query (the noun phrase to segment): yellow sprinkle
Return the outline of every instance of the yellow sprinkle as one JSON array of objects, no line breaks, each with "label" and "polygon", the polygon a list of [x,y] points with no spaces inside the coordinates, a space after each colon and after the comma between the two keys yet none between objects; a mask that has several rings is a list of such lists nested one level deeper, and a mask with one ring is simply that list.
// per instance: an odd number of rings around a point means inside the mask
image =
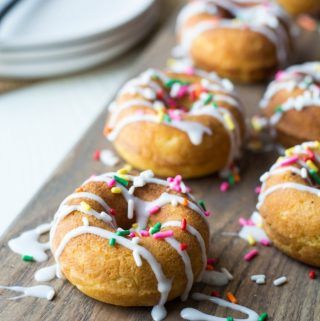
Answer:
[{"label": "yellow sprinkle", "polygon": [[288,156],[292,156],[294,152],[294,147],[292,147],[290,148],[285,150],[285,155]]},{"label": "yellow sprinkle", "polygon": [[159,123],[163,122],[164,114],[165,113],[161,110],[162,111],[159,110],[157,117],[158,117],[158,121]]},{"label": "yellow sprinkle", "polygon": [[122,168],[118,170],[117,173],[117,174],[122,175],[123,174],[127,174],[128,172],[129,171],[125,168]]},{"label": "yellow sprinkle", "polygon": [[168,59],[166,63],[166,64],[168,67],[172,67],[175,63],[176,61],[173,59]]},{"label": "yellow sprinkle", "polygon": [[260,121],[255,117],[253,117],[251,121],[252,126],[256,132],[260,132],[261,131],[263,127]]},{"label": "yellow sprinkle", "polygon": [[236,128],[235,127],[234,123],[230,115],[228,114],[224,114],[224,119],[227,126],[230,131],[232,131]]},{"label": "yellow sprinkle", "polygon": [[125,164],[124,167],[127,171],[128,172],[130,172],[132,170],[132,166],[129,164]]},{"label": "yellow sprinkle", "polygon": [[91,206],[87,203],[85,201],[81,201],[80,205],[83,210],[88,211],[91,209]]},{"label": "yellow sprinkle", "polygon": [[112,187],[111,190],[112,193],[116,194],[120,194],[122,191],[120,187]]},{"label": "yellow sprinkle", "polygon": [[285,158],[281,156],[280,158],[279,156],[276,162],[279,163],[277,162],[282,162]]},{"label": "yellow sprinkle", "polygon": [[315,148],[320,149],[320,141],[316,141],[314,142],[315,144]]},{"label": "yellow sprinkle", "polygon": [[137,223],[134,223],[133,225],[132,223],[132,227],[133,229],[137,229],[138,228],[138,224]]},{"label": "yellow sprinkle", "polygon": [[263,224],[261,223],[259,223],[255,225],[258,227],[261,228],[263,227]]},{"label": "yellow sprinkle", "polygon": [[247,237],[247,240],[248,242],[251,246],[256,244],[256,240],[252,237],[253,236],[249,234]]},{"label": "yellow sprinkle", "polygon": [[311,160],[307,160],[306,164],[307,164],[308,167],[316,172],[318,172],[318,168]]}]

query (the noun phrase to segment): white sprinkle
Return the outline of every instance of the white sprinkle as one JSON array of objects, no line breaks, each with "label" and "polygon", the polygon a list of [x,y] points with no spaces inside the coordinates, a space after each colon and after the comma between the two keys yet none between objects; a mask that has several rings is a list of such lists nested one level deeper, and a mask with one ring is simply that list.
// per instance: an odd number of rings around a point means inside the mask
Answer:
[{"label": "white sprinkle", "polygon": [[274,280],[273,283],[275,286],[279,286],[282,285],[287,282],[287,278],[285,276],[281,276],[283,277],[280,277]]},{"label": "white sprinkle", "polygon": [[265,280],[266,276],[263,274],[259,274],[261,275],[252,275],[251,278],[252,281],[257,281],[259,279],[264,278]]},{"label": "white sprinkle", "polygon": [[265,284],[266,283],[265,278],[260,278],[256,280],[256,284]]},{"label": "white sprinkle", "polygon": [[82,221],[84,226],[89,226],[89,222],[87,217],[82,217]]},{"label": "white sprinkle", "polygon": [[172,207],[173,206],[177,206],[178,204],[177,200],[176,199],[172,199],[171,202]]},{"label": "white sprinkle", "polygon": [[135,186],[131,186],[128,191],[129,194],[132,195],[133,195],[135,190]]},{"label": "white sprinkle", "polygon": [[222,269],[221,267],[221,271],[227,276],[228,280],[233,280],[233,276],[227,269],[223,267]]},{"label": "white sprinkle", "polygon": [[109,166],[111,167],[116,165],[120,160],[119,159],[114,153],[112,150],[109,150],[105,149],[100,151],[100,160],[104,165]]},{"label": "white sprinkle", "polygon": [[131,199],[129,199],[128,202],[128,219],[132,219],[133,218],[134,210],[134,201]]}]

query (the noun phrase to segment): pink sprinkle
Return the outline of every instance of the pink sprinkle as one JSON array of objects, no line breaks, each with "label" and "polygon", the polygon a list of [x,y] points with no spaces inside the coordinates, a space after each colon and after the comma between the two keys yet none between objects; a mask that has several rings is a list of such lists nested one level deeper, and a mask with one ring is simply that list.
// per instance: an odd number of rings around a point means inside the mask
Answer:
[{"label": "pink sprinkle", "polygon": [[139,109],[134,112],[138,115],[143,115],[144,114],[144,110],[140,109]]},{"label": "pink sprinkle", "polygon": [[145,237],[148,237],[150,235],[148,231],[144,230],[140,230],[140,234]]},{"label": "pink sprinkle", "polygon": [[207,260],[207,264],[212,265],[216,263],[217,263],[218,259],[216,258],[208,258]]},{"label": "pink sprinkle", "polygon": [[149,210],[149,213],[150,215],[155,214],[158,212],[160,211],[158,210],[162,209],[158,206],[154,206],[153,208]]},{"label": "pink sprinkle", "polygon": [[128,236],[132,238],[136,236],[135,232],[132,232],[129,234],[130,235]]},{"label": "pink sprinkle", "polygon": [[239,221],[238,221],[241,226],[246,226],[247,224],[247,220],[241,217],[240,219],[239,217]]},{"label": "pink sprinkle", "polygon": [[110,186],[110,188],[115,186],[116,182],[115,179],[111,179],[107,184],[109,188]]},{"label": "pink sprinkle", "polygon": [[176,108],[177,106],[177,102],[173,99],[169,98],[167,102],[169,106],[169,107]]},{"label": "pink sprinkle", "polygon": [[211,212],[207,210],[207,211],[204,212],[205,216],[208,217],[212,214]]},{"label": "pink sprinkle", "polygon": [[177,94],[178,99],[179,98],[182,98],[184,96],[188,93],[188,86],[184,85],[186,86],[181,86]]},{"label": "pink sprinkle", "polygon": [[185,69],[185,73],[188,75],[194,75],[195,73],[195,69],[192,67],[188,67]]},{"label": "pink sprinkle", "polygon": [[181,116],[181,112],[178,110],[168,110],[169,115],[171,118],[172,119],[177,121],[181,121],[182,117]]},{"label": "pink sprinkle", "polygon": [[299,158],[298,156],[293,156],[287,159],[282,162],[281,162],[280,166],[285,166],[290,165],[296,163]]},{"label": "pink sprinkle", "polygon": [[254,249],[250,251],[246,254],[245,253],[244,260],[249,261],[250,261],[255,257],[257,256],[259,252],[255,249]]},{"label": "pink sprinkle", "polygon": [[154,238],[157,239],[163,239],[168,237],[172,237],[173,235],[173,231],[171,230],[166,230],[168,231],[158,232],[154,234],[153,235]]},{"label": "pink sprinkle", "polygon": [[222,192],[226,192],[229,188],[230,186],[228,182],[222,182],[220,186],[220,191]]},{"label": "pink sprinkle", "polygon": [[260,243],[265,246],[270,246],[271,244],[271,242],[267,239],[262,239],[261,238]]},{"label": "pink sprinkle", "polygon": [[285,72],[281,70],[280,70],[276,72],[275,77],[276,80],[281,80],[285,74]]},{"label": "pink sprinkle", "polygon": [[261,186],[257,186],[255,189],[255,193],[258,194],[262,193],[261,192]]}]

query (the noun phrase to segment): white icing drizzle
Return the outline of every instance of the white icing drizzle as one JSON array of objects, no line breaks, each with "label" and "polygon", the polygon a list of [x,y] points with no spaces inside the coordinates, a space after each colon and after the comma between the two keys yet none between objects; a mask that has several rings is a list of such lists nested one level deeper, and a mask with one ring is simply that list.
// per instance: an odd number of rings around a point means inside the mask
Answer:
[{"label": "white icing drizzle", "polygon": [[[289,41],[288,36],[286,31],[280,22],[280,18],[284,21],[289,22],[288,18],[282,10],[275,3],[270,3],[268,7],[264,6],[261,2],[257,2],[252,6],[241,6],[237,5],[237,1],[223,0],[209,0],[205,1],[195,1],[190,3],[183,8],[178,16],[176,28],[181,37],[181,45],[186,54],[189,54],[191,46],[195,38],[207,31],[219,28],[225,28],[240,29],[245,27],[266,37],[269,41],[275,45],[277,52],[279,63],[284,63],[288,55]],[[222,18],[216,22],[205,20],[201,20],[196,24],[185,29],[186,22],[192,17],[204,13],[206,13],[214,17],[218,16],[217,10],[217,6],[222,7],[234,15],[237,19],[228,19]]]},{"label": "white icing drizzle", "polygon": [[188,254],[186,250],[181,250],[180,247],[180,243],[175,239],[171,237],[165,239],[165,241],[173,247],[177,252],[180,256],[185,266],[185,273],[187,280],[187,282],[184,293],[181,296],[181,300],[183,301],[187,300],[188,296],[193,284],[194,279],[193,272],[190,259]]},{"label": "white icing drizzle", "polygon": [[249,236],[253,237],[255,241],[259,242],[263,240],[269,240],[269,239],[262,227],[263,220],[261,214],[255,211],[251,216],[250,219],[255,225],[246,225],[242,227],[238,234],[240,238],[241,238],[247,241]]},{"label": "white icing drizzle", "polygon": [[56,275],[56,264],[54,264],[37,270],[34,276],[35,280],[39,282],[46,282],[50,281],[54,279]]},{"label": "white icing drizzle", "polygon": [[205,284],[216,286],[223,286],[228,284],[229,282],[228,276],[225,273],[216,271],[212,270],[214,271],[204,271],[200,282],[207,283]]},{"label": "white icing drizzle", "polygon": [[143,247],[123,237],[119,236],[115,233],[105,230],[101,228],[89,226],[80,226],[70,231],[65,235],[54,254],[57,264],[57,268],[59,268],[59,258],[68,242],[72,239],[78,236],[85,234],[93,234],[98,236],[102,238],[109,239],[114,238],[116,242],[125,247],[133,251],[137,254],[145,259],[148,263],[153,271],[158,282],[158,291],[160,292],[161,296],[159,303],[153,308],[152,312],[152,316],[155,321],[162,320],[166,315],[166,311],[164,307],[169,293],[171,288],[171,281],[167,279],[162,270],[161,266],[151,253]]},{"label": "white icing drizzle", "polygon": [[34,229],[23,232],[19,237],[12,239],[8,242],[8,246],[12,251],[21,255],[27,255],[32,256],[35,261],[42,262],[47,260],[48,258],[46,251],[50,249],[49,243],[43,243],[38,241],[40,236],[50,230],[51,224],[49,223],[40,225]]},{"label": "white icing drizzle", "polygon": [[48,300],[52,300],[55,294],[55,292],[53,288],[47,285],[41,285],[29,287],[15,286],[4,286],[0,285],[0,289],[3,289],[22,293],[21,295],[9,298],[7,299],[10,300],[16,300],[25,297],[33,297],[46,299]]},{"label": "white icing drizzle", "polygon": [[[179,121],[171,120],[171,122],[166,122],[165,125],[176,128],[184,132],[188,135],[191,142],[195,145],[201,144],[203,135],[206,134],[211,135],[212,133],[211,129],[199,123],[194,122],[190,121]],[[133,115],[129,116],[122,120],[114,127],[112,131],[107,137],[110,141],[114,141],[120,133],[124,127],[130,124],[138,122],[148,122],[159,123],[159,118],[155,115],[143,114],[141,115]]]},{"label": "white icing drizzle", "polygon": [[257,205],[257,209],[259,209],[266,198],[268,196],[276,191],[286,189],[294,189],[299,191],[306,192],[313,194],[318,197],[320,197],[320,190],[316,188],[296,183],[290,182],[286,182],[269,187],[266,191],[262,192],[259,196],[259,201]]},{"label": "white icing drizzle", "polygon": [[[192,144],[197,145],[201,144],[204,134],[212,135],[212,130],[198,122],[185,120],[183,115],[208,115],[215,118],[222,123],[229,136],[230,142],[230,151],[226,167],[228,167],[235,157],[240,156],[241,136],[238,123],[228,109],[219,104],[226,103],[235,108],[241,113],[243,113],[243,109],[236,96],[233,92],[233,85],[226,79],[221,79],[214,73],[208,73],[192,67],[192,73],[202,78],[200,83],[206,90],[218,93],[213,95],[213,99],[216,104],[216,109],[211,106],[205,106],[201,99],[194,103],[189,112],[177,110],[175,111],[181,114],[180,119],[175,119],[171,117],[170,121],[162,121],[156,113],[161,109],[165,108],[165,103],[156,99],[157,90],[161,89],[152,79],[155,77],[164,82],[171,80],[163,72],[153,69],[149,69],[138,77],[128,82],[120,92],[118,97],[126,93],[140,94],[143,98],[136,98],[120,103],[114,101],[110,106],[110,116],[108,124],[112,131],[106,136],[110,141],[114,141],[125,127],[137,122],[149,122],[156,123],[177,128],[187,134]],[[133,115],[132,113],[118,121],[121,112],[126,109],[139,106],[143,108]],[[169,71],[180,74],[184,74],[187,67],[184,65],[174,64]],[[236,128],[234,130],[227,126],[226,121],[223,116],[227,113]],[[175,83],[171,89],[170,96],[174,97],[182,85]],[[147,88],[155,94],[146,98],[141,91]],[[155,113],[143,113],[145,108],[152,109]],[[166,96],[167,94],[163,91]]]},{"label": "white icing drizzle", "polygon": [[[205,271],[207,263],[207,258],[205,242],[204,241],[201,234],[192,226],[189,224],[187,224],[186,229],[188,232],[196,238],[199,244],[201,251],[201,255],[203,264],[203,268],[201,273],[199,274],[198,281],[200,281],[202,277],[204,271]],[[168,227],[181,227],[181,221],[166,221],[166,222],[162,224],[162,226],[163,228]]]},{"label": "white icing drizzle", "polygon": [[288,97],[285,101],[281,103],[281,112],[275,112],[270,119],[270,124],[273,125],[277,124],[285,112],[291,110],[301,111],[303,109],[309,107],[320,107],[320,90],[316,82],[320,82],[320,62],[311,62],[300,65],[293,66],[280,73],[280,79],[277,79],[270,83],[260,103],[260,108],[266,108],[269,104],[272,98],[279,92],[283,90],[287,91],[289,93],[298,88],[304,91],[301,94],[295,97]]},{"label": "white icing drizzle", "polygon": [[[193,299],[199,301],[206,300],[219,305],[223,307],[229,308],[233,310],[238,311],[247,315],[248,317],[244,319],[243,318],[239,319],[234,317],[234,321],[258,321],[259,316],[256,312],[246,307],[226,301],[217,297],[209,296],[199,293],[194,293],[192,296]],[[186,308],[181,311],[180,315],[183,319],[193,321],[225,321],[226,318],[219,317],[207,314],[193,308]]]}]

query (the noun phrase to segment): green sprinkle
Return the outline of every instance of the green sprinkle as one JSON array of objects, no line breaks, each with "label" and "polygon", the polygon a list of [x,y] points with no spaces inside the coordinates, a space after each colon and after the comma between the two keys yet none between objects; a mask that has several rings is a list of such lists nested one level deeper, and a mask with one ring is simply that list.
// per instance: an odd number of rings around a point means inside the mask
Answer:
[{"label": "green sprinkle", "polygon": [[231,173],[228,178],[229,183],[230,185],[234,185],[235,183],[235,179],[233,175]]},{"label": "green sprinkle", "polygon": [[208,94],[205,100],[204,101],[205,106],[206,105],[210,103],[212,101],[213,97],[213,95],[212,94]]},{"label": "green sprinkle", "polygon": [[120,177],[115,175],[114,178],[117,182],[124,186],[128,186],[129,182],[126,180]]},{"label": "green sprinkle", "polygon": [[130,231],[128,230],[120,230],[115,233],[119,236],[125,236],[130,234]]},{"label": "green sprinkle", "polygon": [[31,262],[35,261],[33,257],[34,256],[27,255],[23,255],[22,258],[22,260],[27,262]]},{"label": "green sprinkle", "polygon": [[212,106],[215,108],[218,108],[218,106],[216,102],[214,102],[216,101],[212,102]]},{"label": "green sprinkle", "polygon": [[172,79],[168,80],[165,84],[165,87],[168,88],[170,88],[176,83],[183,85],[188,85],[191,83],[184,81],[183,81],[176,79]]},{"label": "green sprinkle", "polygon": [[205,202],[203,200],[199,200],[198,203],[200,206],[200,208],[201,206],[203,210],[206,210]]},{"label": "green sprinkle", "polygon": [[150,229],[150,234],[153,234],[159,232],[161,228],[161,224],[162,223],[158,222]]},{"label": "green sprinkle", "polygon": [[282,113],[283,111],[282,106],[280,105],[276,107],[275,112],[278,113]]},{"label": "green sprinkle", "polygon": [[117,241],[113,238],[112,237],[109,241],[109,245],[112,246],[114,246],[116,242]]},{"label": "green sprinkle", "polygon": [[163,117],[164,121],[168,123],[171,123],[171,119],[169,115],[167,114],[166,113]]},{"label": "green sprinkle", "polygon": [[229,316],[228,318],[227,316],[227,321],[234,321],[234,318]]},{"label": "green sprinkle", "polygon": [[265,312],[263,313],[259,316],[258,321],[264,321],[268,319],[268,314]]},{"label": "green sprinkle", "polygon": [[309,172],[312,177],[316,183],[320,185],[320,177],[314,169],[310,169]]}]

